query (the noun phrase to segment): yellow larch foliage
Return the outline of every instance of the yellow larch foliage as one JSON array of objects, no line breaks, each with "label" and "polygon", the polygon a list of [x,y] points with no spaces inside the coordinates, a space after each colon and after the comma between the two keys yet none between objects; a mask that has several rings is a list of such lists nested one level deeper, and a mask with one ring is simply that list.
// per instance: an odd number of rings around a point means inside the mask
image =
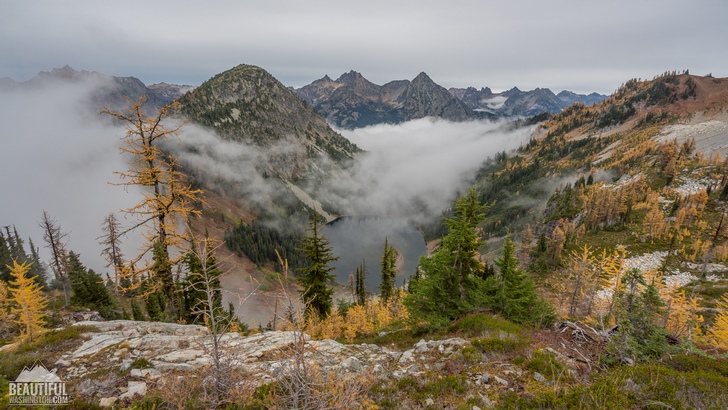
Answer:
[{"label": "yellow larch foliage", "polygon": [[348,310],[344,327],[343,336],[347,342],[352,342],[357,334],[371,334],[374,330],[375,327],[373,321],[368,317],[366,306],[360,305],[355,305]]},{"label": "yellow larch foliage", "polygon": [[664,231],[665,226],[664,222],[665,220],[663,212],[660,210],[658,202],[654,202],[647,214],[644,221],[644,225],[646,230],[645,233],[647,237],[654,240],[656,239],[660,239]]},{"label": "yellow larch foliage", "polygon": [[13,280],[10,281],[10,290],[12,306],[10,310],[12,314],[16,315],[14,322],[20,326],[20,337],[32,341],[34,336],[43,329],[45,323],[43,311],[47,306],[48,301],[42,292],[40,287],[33,278],[27,276],[30,268],[30,263],[17,264],[17,261],[13,261],[13,267],[9,266]]},{"label": "yellow larch foliage", "polygon": [[625,248],[621,246],[611,252],[604,249],[597,261],[599,265],[601,290],[597,292],[594,303],[594,313],[596,320],[603,328],[613,323],[613,313],[616,296],[624,285],[620,279],[625,270],[624,261],[626,257],[626,252]]},{"label": "yellow larch foliage", "polygon": [[370,335],[389,326],[396,321],[405,321],[408,317],[408,312],[401,302],[405,291],[397,290],[394,297],[386,303],[377,298],[368,300],[366,305],[354,305],[348,308],[344,317],[335,309],[326,319],[310,318],[306,321],[306,330],[314,339],[338,339],[342,338],[348,342],[352,342],[357,336]]},{"label": "yellow larch foliage", "polygon": [[684,290],[679,288],[676,284],[662,286],[659,290],[661,297],[665,303],[665,312],[662,325],[672,335],[676,337],[684,337],[689,340],[694,336],[699,335],[699,325],[705,320],[698,312],[697,297],[687,295]]},{"label": "yellow larch foliage", "polygon": [[[181,262],[185,252],[173,252],[174,249],[184,249],[189,242],[188,234],[182,227],[191,216],[201,216],[201,210],[196,206],[203,202],[201,189],[194,189],[180,169],[174,156],[162,151],[158,144],[177,136],[180,126],[169,130],[163,124],[173,106],[162,107],[155,116],[147,117],[142,106],[147,99],[143,97],[137,102],[133,103],[126,113],[116,113],[105,107],[101,112],[117,119],[126,125],[127,129],[120,152],[133,158],[127,171],[115,173],[124,181],[117,185],[142,189],[143,200],[123,212],[135,219],[134,225],[125,232],[138,228],[145,228],[143,235],[146,240],[138,255],[128,262],[131,268],[118,272],[122,279],[129,279],[132,284],[131,288],[138,288],[143,281],[153,284],[146,291],[151,292],[161,288],[170,299],[174,297],[173,267]],[[152,258],[165,259],[153,269],[155,262]]]},{"label": "yellow larch foliage", "polygon": [[717,304],[716,308],[719,312],[716,316],[713,326],[709,331],[710,337],[715,345],[723,349],[728,349],[728,293],[724,293],[721,299]]},{"label": "yellow larch foliage", "polygon": [[574,319],[577,315],[588,316],[593,308],[593,303],[599,283],[599,274],[596,261],[589,247],[585,245],[583,247],[573,251],[569,259],[569,264],[567,268],[567,288],[568,292],[565,296],[568,301],[568,316]]}]

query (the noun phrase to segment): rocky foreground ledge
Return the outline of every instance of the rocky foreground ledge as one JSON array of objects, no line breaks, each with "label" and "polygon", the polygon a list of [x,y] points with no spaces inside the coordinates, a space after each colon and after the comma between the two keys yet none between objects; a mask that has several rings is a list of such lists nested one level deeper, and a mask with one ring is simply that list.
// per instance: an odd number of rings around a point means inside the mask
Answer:
[{"label": "rocky foreground ledge", "polygon": [[[75,385],[79,393],[97,397],[104,406],[113,405],[117,400],[146,395],[148,383],[157,383],[170,371],[194,371],[212,363],[212,337],[206,326],[117,320],[104,322],[84,321],[74,324],[94,326],[99,331],[83,334],[86,340],[77,348],[62,355],[53,366],[64,381],[81,380]],[[471,344],[467,340],[456,338],[433,341],[420,340],[410,350],[399,351],[372,344],[355,344],[345,345],[332,340],[311,341],[309,336],[291,331],[270,331],[247,336],[229,332],[222,336],[220,346],[226,358],[252,375],[259,384],[271,382],[280,369],[290,364],[292,360],[291,346],[297,340],[305,340],[305,358],[317,365],[342,375],[373,374],[386,378],[421,374],[442,362],[453,353]],[[120,376],[114,383],[109,381],[96,383],[88,376],[117,369]]]}]

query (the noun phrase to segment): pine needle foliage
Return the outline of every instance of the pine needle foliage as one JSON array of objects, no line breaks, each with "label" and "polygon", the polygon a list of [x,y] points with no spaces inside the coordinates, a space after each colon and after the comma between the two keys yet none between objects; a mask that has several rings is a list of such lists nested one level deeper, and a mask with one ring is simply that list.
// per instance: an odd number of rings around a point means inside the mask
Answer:
[{"label": "pine needle foliage", "polygon": [[333,290],[330,286],[335,277],[331,272],[335,269],[330,263],[339,259],[333,255],[332,248],[327,238],[319,231],[317,214],[310,221],[309,232],[302,241],[300,251],[309,259],[309,264],[301,269],[298,281],[302,288],[300,291],[301,299],[306,307],[306,316],[315,315],[320,318],[324,318],[330,314],[333,303]]},{"label": "pine needle foliage", "polygon": [[550,325],[555,318],[553,308],[540,297],[536,291],[534,282],[526,272],[520,269],[516,255],[515,246],[509,235],[505,241],[501,257],[495,261],[495,265],[500,269],[498,274],[487,279],[488,296],[488,304],[494,312],[499,314],[508,319],[517,323],[544,326]]}]

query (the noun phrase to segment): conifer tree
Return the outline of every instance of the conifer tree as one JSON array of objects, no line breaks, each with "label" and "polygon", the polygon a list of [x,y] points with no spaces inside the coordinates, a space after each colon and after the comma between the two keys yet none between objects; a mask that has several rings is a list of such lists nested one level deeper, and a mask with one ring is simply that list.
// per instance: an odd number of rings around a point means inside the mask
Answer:
[{"label": "conifer tree", "polygon": [[119,316],[115,309],[116,305],[103,281],[102,277],[82,264],[80,260],[80,255],[72,251],[68,255],[68,272],[73,294],[71,301],[74,305],[86,307],[97,310],[105,319],[115,319]]},{"label": "conifer tree", "polygon": [[68,275],[68,265],[67,260],[68,256],[65,241],[68,234],[62,232],[59,224],[45,211],[43,211],[42,218],[39,224],[44,233],[43,236],[46,246],[51,252],[51,269],[55,276],[56,281],[61,283],[64,295],[65,306],[68,306],[70,298],[70,285]]},{"label": "conifer tree", "polygon": [[[213,312],[218,316],[222,310],[222,297],[220,281],[219,277],[222,273],[214,255],[213,242],[206,234],[202,244],[197,244],[193,239],[189,250],[184,260],[187,267],[187,276],[182,283],[185,312],[181,312],[192,322],[198,322],[204,319],[203,315]],[[208,301],[208,291],[210,293]],[[204,262],[201,257],[205,258]]]},{"label": "conifer tree", "polygon": [[718,313],[715,318],[713,326],[709,331],[711,337],[716,346],[720,347],[721,349],[728,350],[728,293],[724,293],[721,299],[716,306]]},{"label": "conifer tree", "polygon": [[539,325],[549,325],[554,319],[553,310],[536,292],[534,283],[527,273],[519,268],[514,245],[509,235],[505,241],[501,258],[497,259],[494,264],[500,269],[497,275],[488,279],[489,295],[489,304],[494,311],[515,322]]},{"label": "conifer tree", "polygon": [[308,234],[303,238],[300,250],[309,260],[309,265],[300,269],[301,275],[297,279],[303,290],[299,291],[305,307],[307,316],[313,314],[320,318],[325,318],[331,312],[333,291],[328,285],[335,279],[332,273],[334,267],[329,264],[339,259],[333,255],[332,249],[328,240],[319,232],[318,221],[318,215],[314,213],[310,226]]},{"label": "conifer tree", "polygon": [[13,259],[12,259],[9,245],[9,241],[5,237],[1,230],[0,233],[0,280],[9,281],[11,277],[10,271],[10,267],[12,263]]},{"label": "conifer tree", "polygon": [[355,295],[357,304],[362,305],[366,305],[366,290],[365,286],[366,268],[365,263],[363,260],[362,263],[356,270],[355,275]]},{"label": "conifer tree", "polygon": [[126,113],[116,113],[105,107],[101,112],[122,121],[128,127],[121,152],[133,156],[133,161],[127,171],[117,173],[124,181],[119,185],[145,188],[144,199],[124,212],[138,219],[129,230],[143,227],[148,229],[144,235],[147,242],[143,249],[130,263],[138,268],[126,270],[124,274],[136,276],[130,282],[140,286],[142,278],[149,283],[145,288],[149,292],[160,292],[173,306],[177,302],[175,293],[177,289],[172,271],[174,266],[181,262],[184,253],[174,257],[171,248],[181,248],[188,242],[187,234],[180,231],[179,226],[191,216],[199,216],[202,212],[194,207],[201,199],[201,191],[184,182],[184,176],[179,170],[174,156],[164,153],[158,144],[177,134],[180,127],[168,129],[162,124],[172,106],[161,108],[155,117],[148,117],[142,107],[146,98],[142,97],[138,102],[133,103]]},{"label": "conifer tree", "polygon": [[14,260],[10,271],[13,279],[10,283],[11,302],[14,304],[11,308],[11,314],[17,315],[14,320],[20,327],[21,338],[27,338],[30,342],[44,326],[45,322],[43,311],[46,308],[48,301],[42,293],[40,286],[28,274],[30,267],[28,263],[19,264]]},{"label": "conifer tree", "polygon": [[392,296],[394,290],[396,275],[396,260],[395,249],[388,244],[388,238],[385,238],[385,240],[383,256],[381,260],[381,270],[380,297],[385,304]]},{"label": "conifer tree", "polygon": [[118,288],[120,276],[124,276],[124,264],[123,255],[120,248],[121,242],[121,235],[122,229],[114,213],[110,213],[103,221],[102,226],[103,235],[97,238],[99,244],[103,246],[101,254],[107,262],[106,267],[112,267],[114,270],[114,282],[115,288]]},{"label": "conifer tree", "polygon": [[46,286],[46,269],[44,264],[40,258],[38,248],[36,248],[31,238],[28,239],[30,250],[29,262],[31,263],[31,267],[30,274],[42,288]]},{"label": "conifer tree", "polygon": [[656,324],[658,320],[663,314],[664,302],[661,298],[654,282],[648,283],[638,268],[631,268],[622,277],[623,286],[619,291],[616,304],[619,332],[611,338],[607,350],[622,361],[636,361],[651,357],[659,358],[667,347],[666,331]]},{"label": "conifer tree", "polygon": [[483,306],[485,302],[483,274],[484,268],[476,256],[481,242],[476,230],[483,217],[484,207],[479,202],[475,189],[471,189],[466,195],[456,201],[454,218],[444,221],[449,233],[443,238],[440,249],[433,256],[420,258],[419,277],[411,278],[409,286],[409,293],[404,301],[412,317],[428,321],[432,327],[441,327],[468,311]]},{"label": "conifer tree", "polygon": [[[0,339],[9,339],[9,337],[12,333],[13,323],[11,319],[10,305],[10,295],[8,287],[5,281],[0,280]],[[2,235],[0,231],[0,236]]]}]

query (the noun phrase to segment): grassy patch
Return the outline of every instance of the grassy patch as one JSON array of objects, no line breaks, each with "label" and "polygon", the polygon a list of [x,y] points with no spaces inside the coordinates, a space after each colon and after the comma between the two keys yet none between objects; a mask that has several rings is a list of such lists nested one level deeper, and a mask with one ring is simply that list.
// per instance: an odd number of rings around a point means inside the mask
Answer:
[{"label": "grassy patch", "polygon": [[131,364],[131,368],[136,369],[140,369],[149,368],[153,367],[152,363],[144,357],[139,357],[134,360]]},{"label": "grassy patch", "polygon": [[568,390],[539,392],[528,397],[511,394],[503,396],[498,408],[541,409],[568,409],[572,408],[595,409],[610,409],[623,408],[724,409],[728,400],[728,360],[721,358],[714,358],[692,355],[678,355],[663,363],[651,363],[634,366],[624,366],[612,368],[607,373],[597,374],[589,385],[578,385]]},{"label": "grassy patch", "polygon": [[555,356],[552,354],[539,351],[534,351],[531,360],[526,364],[526,368],[534,372],[538,372],[548,379],[551,380],[561,379],[568,374],[567,370],[563,364],[557,360]]},{"label": "grassy patch", "polygon": [[63,329],[51,330],[41,334],[32,342],[24,341],[18,344],[14,350],[0,356],[0,374],[3,374],[9,380],[15,380],[24,367],[32,366],[35,362],[41,362],[47,366],[55,362],[62,353],[72,350],[83,342],[82,335],[84,333],[97,331],[96,327],[88,326],[70,326]]},{"label": "grassy patch", "polygon": [[463,337],[487,337],[496,334],[500,334],[504,333],[513,335],[518,338],[524,337],[526,333],[525,328],[522,326],[502,318],[488,314],[482,313],[476,313],[464,317],[448,327],[446,332]]},{"label": "grassy patch", "polygon": [[471,345],[479,349],[484,353],[504,353],[515,352],[525,347],[529,344],[527,340],[519,339],[513,339],[507,338],[503,339],[499,338],[484,338],[480,339],[475,339],[471,341]]}]

